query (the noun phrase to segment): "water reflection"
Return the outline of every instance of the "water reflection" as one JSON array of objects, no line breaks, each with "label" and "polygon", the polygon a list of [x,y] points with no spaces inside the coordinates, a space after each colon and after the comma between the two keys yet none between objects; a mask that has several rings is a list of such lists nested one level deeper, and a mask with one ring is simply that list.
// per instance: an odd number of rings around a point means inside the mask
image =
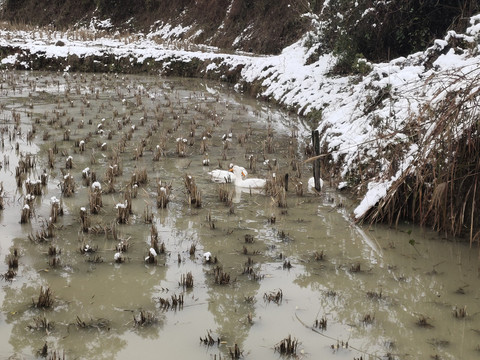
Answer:
[{"label": "water reflection", "polygon": [[[275,197],[226,184],[233,195],[232,207],[219,201],[218,188],[206,175],[210,168],[225,167],[232,162],[247,167],[250,175],[265,178],[275,171],[290,172],[290,181],[306,183],[311,171],[303,161],[302,139],[308,139],[307,124],[231,91],[226,86],[185,79],[168,79],[92,74],[42,74],[16,73],[2,74],[4,82],[1,113],[4,118],[4,161],[0,176],[6,190],[6,210],[0,216],[4,230],[0,251],[5,257],[16,248],[21,253],[16,279],[1,286],[0,348],[34,357],[46,341],[51,349],[65,350],[67,358],[129,359],[136,356],[156,356],[160,347],[165,357],[210,359],[219,353],[226,357],[237,342],[246,358],[277,359],[274,347],[289,334],[300,340],[299,356],[344,359],[363,358],[423,358],[437,355],[443,358],[475,358],[480,340],[476,318],[480,310],[478,303],[478,252],[461,243],[441,239],[435,234],[408,226],[395,230],[382,227],[359,228],[349,220],[350,200],[327,187],[320,195],[287,193],[287,208],[278,208]],[[20,154],[37,153],[37,166],[27,173],[32,179],[47,171],[50,180],[34,203],[35,213],[28,224],[18,225],[25,190],[17,185],[14,174]],[[123,171],[114,178],[114,190],[102,194],[103,206],[98,214],[89,214],[93,230],[85,234],[80,227],[79,208],[89,208],[88,187],[81,173],[88,166],[106,190],[106,171],[116,160]],[[133,173],[145,169],[149,178],[139,186],[137,196],[131,199],[132,210],[127,224],[116,225],[116,240],[111,227],[117,216],[115,205],[125,201],[125,193],[132,187]],[[31,242],[27,235],[38,232],[49,217],[52,195],[63,200],[65,213],[56,223],[54,238]],[[167,251],[157,257],[157,264],[144,264],[151,240],[151,226],[144,213],[147,207],[153,209],[153,222]],[[56,296],[52,309],[43,311],[30,306],[42,286],[49,286]],[[202,207],[189,204],[183,180],[187,174],[194,177],[202,196]],[[172,183],[172,196],[166,209],[156,209],[157,181]],[[67,171],[73,176],[77,186],[72,197],[62,197],[60,185]],[[115,248],[121,239],[130,241],[125,264],[114,263]],[[158,301],[183,293],[185,306],[174,309],[161,308]],[[56,324],[50,332],[31,330],[32,318],[41,316]],[[216,265],[232,277],[229,285],[216,285],[212,271]],[[225,342],[208,348],[198,340],[210,331]],[[156,317],[156,324],[139,327],[134,326],[142,311]],[[61,249],[59,266],[50,265],[49,246]],[[181,276],[190,272],[193,277],[193,288],[185,289],[180,283]],[[96,253],[87,256],[78,251],[84,241],[96,247]],[[311,331],[315,321],[325,316],[329,325],[323,330]],[[205,265],[202,253],[210,250],[219,263]],[[185,154],[178,154],[176,138],[187,138]],[[281,290],[283,297],[277,304],[264,296]],[[201,145],[205,136],[211,166],[202,166],[207,155]],[[301,172],[290,171],[293,158],[297,159]],[[34,142],[25,141],[26,134],[35,127]],[[162,145],[162,156],[154,161],[155,146]],[[74,166],[66,170],[66,159],[72,155]],[[254,168],[248,168],[251,155],[257,159]],[[6,261],[0,265],[2,275],[9,269]],[[51,169],[48,154],[56,148]],[[92,327],[77,326],[77,317]],[[81,152],[78,141],[86,141],[86,150]],[[232,133],[231,141],[222,140],[223,135]],[[458,309],[466,309],[466,316],[460,317]],[[101,327],[101,319],[108,320],[108,327]],[[349,348],[336,346],[348,340]],[[190,255],[191,244],[196,244],[196,251]]]}]

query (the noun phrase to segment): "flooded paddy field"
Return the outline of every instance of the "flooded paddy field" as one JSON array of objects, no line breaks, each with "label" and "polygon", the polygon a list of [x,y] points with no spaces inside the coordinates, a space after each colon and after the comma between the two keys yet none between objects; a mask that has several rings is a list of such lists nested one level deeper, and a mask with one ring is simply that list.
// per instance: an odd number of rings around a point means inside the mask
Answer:
[{"label": "flooded paddy field", "polygon": [[[403,223],[398,229],[358,227],[350,221],[351,200],[328,183],[320,194],[307,190],[312,165],[306,162],[305,147],[310,141],[310,125],[275,108],[240,95],[225,85],[198,80],[118,75],[6,72],[1,74],[0,114],[2,134],[0,179],[2,183],[0,261],[0,359],[64,358],[69,359],[193,358],[198,359],[277,359],[290,354],[301,359],[476,359],[480,354],[480,304],[478,248]],[[230,163],[245,167],[249,177],[268,179],[267,190],[242,189],[233,183],[219,184],[212,181],[209,171],[229,168]],[[284,192],[285,174],[288,174],[288,190]]]}]

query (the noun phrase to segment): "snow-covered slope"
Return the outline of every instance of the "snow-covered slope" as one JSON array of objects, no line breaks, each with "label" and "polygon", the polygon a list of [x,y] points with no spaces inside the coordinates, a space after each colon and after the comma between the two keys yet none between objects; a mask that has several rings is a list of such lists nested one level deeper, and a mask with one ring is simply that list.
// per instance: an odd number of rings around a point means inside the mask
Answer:
[{"label": "snow-covered slope", "polygon": [[[332,163],[339,169],[336,180],[346,181],[363,195],[363,199],[354,211],[355,218],[360,218],[385,195],[392,184],[411,168],[420,151],[426,152],[422,142],[434,125],[428,122],[417,124],[418,139],[412,140],[411,128],[412,120],[419,115],[426,104],[433,107],[458,90],[478,80],[480,76],[480,14],[470,19],[470,26],[463,35],[450,32],[426,51],[380,64],[364,64],[372,69],[368,74],[343,77],[331,76],[331,69],[335,62],[334,55],[324,55],[312,64],[308,62],[311,52],[304,45],[308,35],[302,40],[284,49],[279,56],[251,56],[247,54],[221,54],[218,49],[197,47],[189,51],[181,49],[182,43],[157,43],[152,40],[152,35],[139,35],[129,38],[102,37],[98,34],[91,40],[79,40],[73,33],[43,32],[0,31],[0,47],[16,47],[19,51],[1,59],[1,65],[27,69],[31,66],[25,59],[31,56],[54,58],[76,55],[80,57],[113,55],[118,58],[127,57],[140,64],[147,59],[162,62],[162,69],[166,71],[173,62],[190,62],[194,59],[208,63],[203,69],[203,76],[215,77],[221,69],[241,70],[236,89],[241,91],[256,83],[259,97],[267,98],[305,115],[314,112],[322,116],[318,118],[321,139]],[[396,149],[396,155],[389,154],[390,147]],[[479,107],[472,107],[470,111],[477,112]],[[359,168],[365,170],[359,175]],[[470,87],[472,94],[476,88]],[[63,46],[58,46],[60,39]]]}]

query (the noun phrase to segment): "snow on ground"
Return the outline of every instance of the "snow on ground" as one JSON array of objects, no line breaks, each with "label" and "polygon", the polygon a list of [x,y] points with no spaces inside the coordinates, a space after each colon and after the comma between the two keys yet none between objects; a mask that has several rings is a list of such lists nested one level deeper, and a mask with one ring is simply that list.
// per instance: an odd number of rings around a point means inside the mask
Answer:
[{"label": "snow on ground", "polygon": [[[413,54],[406,58],[395,59],[387,63],[368,64],[373,70],[366,76],[335,77],[328,74],[335,62],[333,55],[323,55],[314,63],[305,65],[310,52],[303,45],[304,39],[286,48],[278,56],[249,56],[242,54],[221,54],[218,49],[191,51],[179,49],[179,44],[153,42],[154,37],[167,37],[170,33],[181,34],[189,29],[164,27],[145,36],[139,35],[131,40],[116,36],[97,37],[93,40],[77,40],[73,33],[47,33],[40,30],[27,32],[0,30],[0,47],[12,46],[48,57],[83,56],[112,54],[118,57],[134,57],[139,62],[152,58],[159,61],[171,58],[186,62],[195,58],[205,61],[212,61],[205,71],[216,72],[221,65],[232,69],[243,65],[240,82],[235,87],[240,91],[245,83],[261,83],[259,96],[270,99],[304,114],[320,110],[322,115],[319,125],[322,140],[335,160],[341,162],[341,173],[345,178],[358,163],[367,163],[373,159],[379,162],[378,172],[372,176],[360,205],[353,211],[356,218],[360,217],[386,195],[389,187],[407,170],[414,160],[419,148],[418,144],[409,144],[402,129],[411,118],[418,114],[423,104],[430,102],[441,102],[448,93],[475,79],[480,77],[480,14],[471,18],[471,25],[464,34],[449,33],[424,52]],[[390,164],[387,159],[378,160],[377,149],[385,148],[389,143],[405,142],[405,153],[400,161],[399,169],[393,177],[386,174]],[[0,63],[6,66],[18,63],[18,54],[4,57]],[[62,40],[65,46],[56,46],[57,40]],[[459,43],[465,44],[463,49]]]}]

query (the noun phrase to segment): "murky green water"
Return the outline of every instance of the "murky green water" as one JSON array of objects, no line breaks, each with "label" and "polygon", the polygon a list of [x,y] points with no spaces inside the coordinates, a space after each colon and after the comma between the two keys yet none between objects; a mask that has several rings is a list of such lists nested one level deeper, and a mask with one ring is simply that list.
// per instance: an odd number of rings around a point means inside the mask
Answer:
[{"label": "murky green water", "polygon": [[[198,359],[228,358],[236,343],[245,359],[278,359],[281,355],[274,349],[290,335],[299,341],[296,354],[298,358],[373,359],[478,359],[480,342],[478,249],[405,224],[398,230],[356,227],[349,219],[351,201],[328,186],[321,195],[310,193],[303,184],[304,195],[295,194],[295,184],[308,182],[310,165],[301,163],[309,132],[308,125],[275,109],[243,97],[222,85],[195,80],[89,74],[2,73],[1,106],[3,164],[0,175],[4,188],[4,208],[1,212],[0,273],[6,276],[14,249],[18,252],[18,268],[11,282],[3,279],[0,294],[0,358],[38,358],[45,343],[47,357],[64,354],[67,359],[193,358]],[[207,172],[232,162],[246,167],[250,177],[268,177],[273,172],[290,175],[287,208],[279,208],[275,197],[225,185],[233,200],[228,206],[219,198],[219,186],[211,181]],[[26,193],[25,179],[38,179],[45,170],[49,181],[33,202],[33,214],[28,223],[19,223]],[[117,224],[117,203],[123,203],[134,173],[139,174],[147,171],[147,182],[139,185],[127,224]],[[81,173],[87,166],[102,184],[102,206],[98,214],[89,214],[89,189]],[[64,215],[57,218],[53,238],[43,239],[39,234],[49,222],[52,196],[63,200]],[[144,262],[150,247],[152,225],[166,251],[158,256],[154,265]],[[192,175],[201,193],[201,208],[189,203],[183,177]],[[22,186],[17,188],[16,167],[27,154],[35,154],[36,165],[23,175]],[[170,201],[166,209],[157,208],[157,181],[171,183]],[[41,288],[53,291],[53,303],[48,308],[36,307]],[[73,196],[62,196],[62,184],[66,173],[72,174],[76,185]],[[113,179],[114,192],[107,193],[107,170],[116,163],[123,171]],[[114,262],[115,248],[122,239],[129,244],[122,263]],[[160,302],[183,294],[184,306],[166,308]],[[90,223],[88,232],[81,231],[80,208],[86,207]],[[216,284],[215,269],[231,277],[228,284]],[[186,138],[185,157],[177,154],[177,138]],[[181,286],[181,278],[191,271],[194,288]],[[217,264],[206,264],[202,255],[209,250],[218,260]],[[209,346],[199,340],[210,334],[216,342]],[[153,224],[146,223],[146,210],[153,211]],[[300,174],[292,170],[292,159],[299,161]],[[50,168],[48,151],[58,148]],[[82,254],[85,243],[97,252]],[[249,169],[251,155],[256,159],[255,169]],[[154,160],[158,144],[162,150],[158,160]],[[72,169],[66,169],[68,156],[72,157]],[[197,245],[194,254],[190,255],[191,244]],[[324,318],[326,329],[317,324]],[[141,312],[148,317],[142,325]],[[211,166],[201,164],[208,157]],[[48,255],[54,248],[60,254]]]}]

